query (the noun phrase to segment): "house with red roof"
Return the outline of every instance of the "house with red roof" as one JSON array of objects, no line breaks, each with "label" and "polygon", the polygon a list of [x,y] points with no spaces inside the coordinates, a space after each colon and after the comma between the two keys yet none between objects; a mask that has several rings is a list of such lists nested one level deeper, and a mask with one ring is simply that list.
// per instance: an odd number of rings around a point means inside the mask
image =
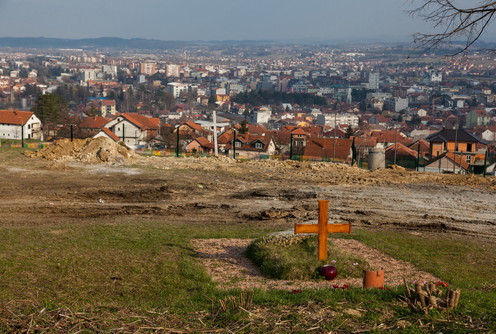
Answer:
[{"label": "house with red roof", "polygon": [[[261,135],[245,133],[246,134],[237,134],[235,139],[233,140],[235,153],[236,158],[249,159],[255,159],[259,158],[263,156],[267,156],[274,155],[276,151],[276,147],[271,134]],[[228,143],[225,147],[230,151],[233,150],[232,143]]]},{"label": "house with red roof", "polygon": [[430,144],[425,140],[421,138],[412,144],[407,147],[420,154],[418,155],[420,155],[421,158],[425,158],[429,156],[430,154]]},{"label": "house with red roof", "polygon": [[147,146],[149,140],[158,135],[158,133],[160,126],[160,119],[134,113],[125,113],[119,115],[113,120],[107,123],[105,126],[130,148],[142,148]]},{"label": "house with red roof", "polygon": [[353,139],[331,138],[310,138],[307,143],[303,154],[305,158],[322,160],[326,160],[345,163],[351,163],[353,155],[352,147]]},{"label": "house with red roof", "polygon": [[208,130],[204,129],[201,124],[196,123],[190,120],[183,122],[174,130],[174,132],[179,131],[180,136],[189,136],[193,138],[195,138],[208,135]]},{"label": "house with red roof", "polygon": [[396,143],[386,148],[385,153],[386,160],[390,163],[394,163],[398,165],[410,168],[414,168],[415,167],[418,156],[417,152],[400,143]]},{"label": "house with red roof", "polygon": [[372,131],[371,136],[377,138],[377,143],[382,143],[384,147],[387,147],[393,144],[397,143],[401,143],[407,146],[413,143],[413,140],[405,135],[405,134],[397,130],[383,130],[381,131]]},{"label": "house with red roof", "polygon": [[187,144],[186,148],[186,152],[189,152],[203,154],[211,154],[214,150],[214,143],[210,142],[207,138],[203,137],[199,137],[192,140]]},{"label": "house with red roof", "polygon": [[121,140],[117,135],[113,133],[110,129],[103,127],[97,134],[93,136],[93,138],[104,137],[108,138],[114,141],[115,142],[120,142]]},{"label": "house with red roof", "polygon": [[0,110],[0,139],[8,139],[21,140],[22,138],[26,139],[43,140],[42,127],[41,121],[39,119],[34,113],[29,111],[9,110]]},{"label": "house with red roof", "polygon": [[115,115],[117,114],[116,105],[116,101],[114,100],[106,99],[102,99],[98,98],[100,99],[93,99],[89,101],[86,108],[90,110],[92,109],[97,112],[97,113],[103,117],[107,117],[107,115]]},{"label": "house with red roof", "polygon": [[469,165],[465,159],[464,156],[455,152],[445,152],[440,155],[436,157],[428,163],[425,167],[426,172],[450,173],[461,174],[466,174],[469,170]]}]

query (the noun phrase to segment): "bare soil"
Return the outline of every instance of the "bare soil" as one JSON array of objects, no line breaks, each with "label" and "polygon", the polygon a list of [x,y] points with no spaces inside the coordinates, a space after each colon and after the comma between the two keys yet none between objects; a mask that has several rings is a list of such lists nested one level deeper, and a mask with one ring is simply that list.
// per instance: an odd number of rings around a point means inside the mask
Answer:
[{"label": "bare soil", "polygon": [[[78,223],[94,223],[96,219],[119,217],[134,217],[141,219],[165,219],[172,223],[202,222],[213,229],[221,229],[224,224],[249,224],[287,230],[296,222],[311,221],[317,218],[317,199],[330,199],[330,222],[350,222],[355,226],[366,228],[399,229],[427,233],[462,234],[477,238],[496,238],[496,179],[489,177],[432,174],[398,170],[380,170],[372,172],[340,164],[285,161],[238,161],[228,158],[183,158],[139,157],[114,143],[85,141],[76,144],[60,143],[49,149],[25,155],[0,152],[0,188],[0,225],[7,226],[49,224],[60,225]],[[225,271],[212,269],[217,252],[227,252],[225,258],[245,274],[242,280],[246,281],[248,276],[258,283],[243,283],[235,277],[225,279],[239,284],[277,284],[261,279],[255,271],[239,257],[247,240],[207,241],[205,245],[196,244],[213,277]],[[362,245],[342,240],[339,245],[350,252],[375,254],[368,259],[382,265],[381,258],[393,268],[392,261]],[[403,270],[413,270],[406,264],[398,264],[398,269],[389,273],[390,283],[395,285]]]}]

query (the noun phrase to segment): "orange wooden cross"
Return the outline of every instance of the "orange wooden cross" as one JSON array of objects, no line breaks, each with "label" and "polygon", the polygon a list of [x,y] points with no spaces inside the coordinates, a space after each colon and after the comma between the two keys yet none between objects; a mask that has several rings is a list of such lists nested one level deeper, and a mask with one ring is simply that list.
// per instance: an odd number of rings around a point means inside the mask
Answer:
[{"label": "orange wooden cross", "polygon": [[351,233],[351,223],[345,224],[328,224],[328,200],[319,200],[319,215],[318,224],[295,224],[294,234],[305,233],[318,233],[318,260],[327,260],[327,241],[329,233]]}]

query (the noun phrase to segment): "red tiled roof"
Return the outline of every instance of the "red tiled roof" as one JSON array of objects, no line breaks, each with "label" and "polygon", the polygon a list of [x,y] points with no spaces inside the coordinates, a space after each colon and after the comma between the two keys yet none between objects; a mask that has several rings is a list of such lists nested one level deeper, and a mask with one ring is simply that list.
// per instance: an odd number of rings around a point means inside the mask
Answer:
[{"label": "red tiled roof", "polygon": [[113,140],[116,142],[119,142],[120,140],[120,138],[115,134],[107,128],[103,126],[102,131]]},{"label": "red tiled roof", "polygon": [[418,151],[419,144],[420,146],[420,152],[430,152],[430,144],[426,141],[423,139],[419,139],[419,140],[410,145],[409,148],[415,151]]},{"label": "red tiled roof", "polygon": [[400,143],[395,144],[391,145],[386,149],[385,154],[387,158],[391,158],[395,155],[397,156],[413,158],[417,158],[417,152],[411,149]]},{"label": "red tiled roof", "polygon": [[201,125],[194,122],[190,120],[187,121],[183,123],[182,124],[182,125],[186,125],[193,129],[197,131],[201,131],[202,129]]},{"label": "red tiled roof", "polygon": [[210,142],[207,138],[203,137],[199,137],[194,139],[195,140],[202,146],[208,148],[214,148],[214,143]]},{"label": "red tiled roof", "polygon": [[466,170],[470,169],[469,168],[469,164],[463,159],[464,155],[458,155],[460,154],[455,155],[454,152],[445,152],[439,156],[430,161],[429,161],[428,165],[429,165],[445,157],[459,166]]},{"label": "red tiled roof", "polygon": [[218,136],[217,140],[219,145],[224,145],[232,142],[233,138],[233,134],[232,131],[229,130],[225,132]]},{"label": "red tiled roof", "polygon": [[377,144],[377,138],[375,137],[355,137],[355,144],[356,146],[369,147],[375,147]]},{"label": "red tiled roof", "polygon": [[[256,151],[263,152],[267,151],[269,143],[272,139],[271,135],[266,136],[246,133],[247,134],[240,134],[236,136],[235,142],[242,142],[242,147],[236,147],[236,151],[237,150]],[[264,146],[261,148],[256,148],[255,145],[256,142],[261,142]],[[227,149],[232,147],[232,143],[226,145]]]},{"label": "red tiled roof", "polygon": [[308,135],[308,133],[301,128],[298,128],[292,131],[293,136],[294,135]]},{"label": "red tiled roof", "polygon": [[105,124],[109,122],[109,119],[99,116],[92,116],[94,117],[89,117],[85,118],[80,122],[79,126],[80,128],[99,129],[103,128]]},{"label": "red tiled roof", "polygon": [[256,124],[250,124],[246,126],[248,127],[247,133],[254,134],[262,134],[267,132],[268,130],[263,126]]},{"label": "red tiled roof", "polygon": [[148,117],[143,115],[131,113],[125,113],[121,115],[123,117],[143,130],[158,130],[160,125],[160,119],[158,118]]},{"label": "red tiled roof", "polygon": [[273,139],[276,145],[290,145],[290,141],[291,133],[292,132],[284,130],[281,130],[273,132]]},{"label": "red tiled roof", "polygon": [[33,112],[26,111],[12,110],[0,110],[0,123],[2,124],[6,124],[19,125],[26,124],[33,114]]},{"label": "red tiled roof", "polygon": [[102,106],[115,106],[116,102],[115,104],[115,100],[102,100],[101,102]]},{"label": "red tiled roof", "polygon": [[385,130],[383,131],[373,131],[371,135],[372,137],[376,137],[378,142],[383,143],[392,143],[397,142],[401,143],[405,145],[408,145],[412,143],[412,139],[408,138],[402,133],[396,130]]},{"label": "red tiled roof", "polygon": [[[306,156],[333,159],[334,157],[338,160],[343,161],[348,161],[351,157],[351,151],[352,141],[351,139],[331,138],[311,138],[307,143],[305,150],[303,155]],[[334,147],[336,147],[336,151],[334,151]]]}]

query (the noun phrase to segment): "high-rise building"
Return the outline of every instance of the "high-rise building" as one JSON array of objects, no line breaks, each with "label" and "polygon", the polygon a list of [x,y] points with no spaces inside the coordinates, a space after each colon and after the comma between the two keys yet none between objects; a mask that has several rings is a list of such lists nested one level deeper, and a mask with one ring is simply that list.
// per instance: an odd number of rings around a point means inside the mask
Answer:
[{"label": "high-rise building", "polygon": [[157,71],[157,66],[155,62],[148,62],[148,61],[140,64],[140,74],[149,75],[154,75]]},{"label": "high-rise building", "polygon": [[370,72],[372,73],[368,73],[368,81],[367,88],[376,90],[379,89],[379,84],[380,74],[377,72]]},{"label": "high-rise building", "polygon": [[186,92],[190,89],[189,88],[187,84],[186,84],[174,82],[172,83],[168,83],[167,86],[167,91],[173,95],[176,98],[180,97],[181,93]]},{"label": "high-rise building", "polygon": [[176,77],[176,78],[180,76],[180,67],[179,65],[171,64],[167,64],[165,70],[166,77]]}]

